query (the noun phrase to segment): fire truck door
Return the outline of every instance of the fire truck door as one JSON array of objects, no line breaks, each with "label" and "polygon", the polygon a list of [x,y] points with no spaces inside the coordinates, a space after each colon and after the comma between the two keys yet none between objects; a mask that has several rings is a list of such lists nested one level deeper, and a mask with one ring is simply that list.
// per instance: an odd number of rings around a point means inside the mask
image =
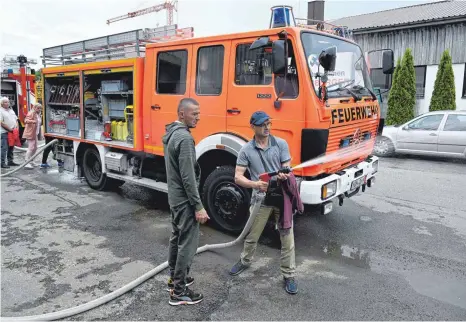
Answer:
[{"label": "fire truck door", "polygon": [[[162,137],[165,133],[165,126],[177,119],[177,107],[180,100],[185,97],[189,97],[191,82],[189,72],[191,69],[192,45],[183,45],[166,48],[157,48],[152,51],[152,59],[155,69],[152,75],[153,85],[150,91],[150,106],[145,108],[150,109],[150,125],[151,129],[149,139],[146,138],[146,150],[158,154],[162,154],[163,150]],[[149,93],[149,89],[145,93]]]},{"label": "fire truck door", "polygon": [[[256,111],[265,111],[271,118],[271,134],[280,137],[288,142],[290,152],[294,157],[294,162],[299,162],[299,157],[301,134],[304,122],[304,101],[296,66],[299,62],[299,55],[294,55],[291,40],[289,44],[289,71],[286,83],[283,78],[278,78],[272,74],[271,52],[260,47],[249,51],[250,46],[257,38],[232,41],[230,60],[230,85],[226,112],[227,126],[227,131],[248,139],[252,138],[253,132],[249,123],[251,115]],[[280,98],[281,106],[277,108],[273,105],[280,91],[285,91],[284,97]]]},{"label": "fire truck door", "polygon": [[192,130],[195,141],[198,142],[212,134],[226,131],[226,117],[225,113],[227,100],[228,74],[229,69],[228,66],[230,51],[230,41],[224,41],[220,42],[212,42],[193,45],[193,51],[191,67],[191,78],[194,82],[190,87],[190,97],[199,102],[201,112],[200,121],[196,128]]}]

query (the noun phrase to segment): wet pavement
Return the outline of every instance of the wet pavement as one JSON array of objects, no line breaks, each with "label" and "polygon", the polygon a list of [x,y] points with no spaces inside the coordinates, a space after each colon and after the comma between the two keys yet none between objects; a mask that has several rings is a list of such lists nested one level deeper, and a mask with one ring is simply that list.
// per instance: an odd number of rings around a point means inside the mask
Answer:
[{"label": "wet pavement", "polygon": [[[297,217],[295,224],[298,294],[293,296],[285,293],[279,270],[279,244],[272,233],[263,235],[252,267],[239,276],[231,277],[227,273],[242,251],[240,246],[197,255],[193,267],[195,282],[193,288],[204,293],[205,299],[201,304],[187,307],[169,307],[165,271],[113,301],[90,311],[67,319],[78,320],[464,320],[466,316],[466,169],[466,163],[406,158],[382,159],[376,186],[345,202],[343,207],[336,206],[334,213],[326,216],[308,214]],[[126,184],[117,192],[96,192],[70,174],[59,172],[55,162],[50,170],[23,170],[11,177],[1,179],[1,234],[1,312],[2,317],[42,314],[77,306],[111,292],[137,278],[166,260],[170,225],[165,198],[151,191]],[[229,241],[234,238],[203,225],[200,245]]]}]

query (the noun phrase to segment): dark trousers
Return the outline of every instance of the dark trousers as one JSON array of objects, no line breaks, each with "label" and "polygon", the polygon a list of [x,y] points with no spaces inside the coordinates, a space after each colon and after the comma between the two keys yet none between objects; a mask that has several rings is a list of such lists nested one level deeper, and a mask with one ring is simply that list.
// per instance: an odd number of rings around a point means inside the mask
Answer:
[{"label": "dark trousers", "polygon": [[[42,158],[42,164],[44,164],[46,163],[50,152],[53,150],[54,144],[52,144],[44,150]],[[45,144],[47,144],[53,140],[55,138],[49,137],[45,137]],[[57,159],[58,162],[60,162],[62,161]]]},{"label": "dark trousers", "polygon": [[172,234],[170,239],[168,261],[170,274],[173,279],[175,290],[178,294],[182,292],[186,289],[186,278],[189,271],[198,246],[199,238],[199,233],[200,227],[195,218],[195,210],[188,202],[179,206],[170,208],[172,224]]},{"label": "dark trousers", "polygon": [[13,156],[14,146],[9,147],[8,140],[8,134],[7,132],[1,134],[1,164],[5,164],[5,165],[13,162]]}]

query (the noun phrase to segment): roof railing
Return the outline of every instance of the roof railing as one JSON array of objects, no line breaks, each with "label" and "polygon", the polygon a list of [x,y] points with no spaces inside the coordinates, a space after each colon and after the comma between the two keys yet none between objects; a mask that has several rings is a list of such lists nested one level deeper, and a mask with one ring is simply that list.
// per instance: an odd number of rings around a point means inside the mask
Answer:
[{"label": "roof railing", "polygon": [[325,21],[319,20],[310,19],[302,18],[294,18],[298,21],[302,21],[301,23],[297,23],[297,27],[310,29],[319,31],[324,32],[335,35],[345,38],[352,39],[353,34],[352,30],[345,26],[335,25]]},{"label": "roof railing", "polygon": [[76,42],[47,48],[43,49],[42,62],[44,67],[65,65],[97,61],[102,61],[145,56],[145,45],[152,43],[164,42],[193,37],[193,27],[177,29],[177,25],[172,25],[158,28],[150,28],[134,30]]}]

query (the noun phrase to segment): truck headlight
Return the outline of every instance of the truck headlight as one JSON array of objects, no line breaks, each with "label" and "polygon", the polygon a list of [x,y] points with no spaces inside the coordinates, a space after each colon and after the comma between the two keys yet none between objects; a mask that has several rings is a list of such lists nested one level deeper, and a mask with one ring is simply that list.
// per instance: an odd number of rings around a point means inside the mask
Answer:
[{"label": "truck headlight", "polygon": [[379,161],[378,160],[376,161],[372,164],[372,174],[376,173],[378,170],[378,165]]},{"label": "truck headlight", "polygon": [[321,196],[322,200],[328,199],[329,198],[335,195],[337,190],[337,181],[335,180],[333,181],[328,183],[322,186],[322,191]]}]

